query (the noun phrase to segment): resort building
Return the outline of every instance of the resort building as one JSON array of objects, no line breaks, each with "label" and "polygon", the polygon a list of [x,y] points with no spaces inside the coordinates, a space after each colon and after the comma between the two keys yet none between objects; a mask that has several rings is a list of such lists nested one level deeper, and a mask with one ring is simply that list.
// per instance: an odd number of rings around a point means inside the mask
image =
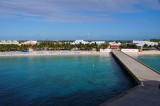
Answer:
[{"label": "resort building", "polygon": [[9,40],[5,41],[7,40],[2,40],[1,42],[0,40],[0,44],[17,44],[15,45],[19,44],[19,42],[15,40],[11,41],[13,40]]},{"label": "resort building", "polygon": [[70,44],[74,44],[72,45],[77,44],[81,44],[79,43],[84,44],[95,44],[96,43],[98,45],[105,43],[105,41],[94,41],[90,42],[82,40],[77,40],[73,42]]},{"label": "resort building", "polygon": [[150,46],[158,45],[158,42],[154,42],[146,41],[133,41],[133,44],[136,44],[139,49],[143,49],[143,47],[146,43],[149,47]]},{"label": "resort building", "polygon": [[89,42],[87,41],[81,40],[77,40],[71,43],[71,44],[75,45],[76,44],[89,44]]},{"label": "resort building", "polygon": [[32,41],[27,41],[22,44],[27,45],[34,45],[39,43],[36,41],[34,41],[30,40]]},{"label": "resort building", "polygon": [[93,41],[89,43],[92,44],[96,43],[98,45],[104,44],[106,42],[104,41]]},{"label": "resort building", "polygon": [[109,48],[112,49],[120,50],[120,47],[121,43],[120,42],[116,43],[115,41],[113,42],[109,42]]}]

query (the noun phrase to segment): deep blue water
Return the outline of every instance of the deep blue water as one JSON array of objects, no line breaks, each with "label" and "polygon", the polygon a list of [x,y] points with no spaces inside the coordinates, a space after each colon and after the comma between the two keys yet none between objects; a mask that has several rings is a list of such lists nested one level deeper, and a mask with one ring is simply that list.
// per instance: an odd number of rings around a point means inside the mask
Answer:
[{"label": "deep blue water", "polygon": [[53,56],[44,56],[42,57],[39,56],[35,57],[0,57],[0,106],[96,106],[112,98],[129,89],[135,85],[132,82],[124,72],[124,71],[111,56],[57,56],[59,57]]},{"label": "deep blue water", "polygon": [[160,72],[160,55],[140,55],[142,56],[134,57],[137,59],[149,66],[156,70]]}]

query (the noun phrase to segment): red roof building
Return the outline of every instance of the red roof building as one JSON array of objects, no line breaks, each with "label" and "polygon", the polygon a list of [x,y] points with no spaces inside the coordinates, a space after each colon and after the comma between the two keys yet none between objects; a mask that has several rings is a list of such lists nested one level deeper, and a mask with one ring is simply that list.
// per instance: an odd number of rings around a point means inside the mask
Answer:
[{"label": "red roof building", "polygon": [[116,43],[115,41],[113,42],[109,42],[110,48],[111,49],[121,50],[120,49],[120,47],[121,43]]}]

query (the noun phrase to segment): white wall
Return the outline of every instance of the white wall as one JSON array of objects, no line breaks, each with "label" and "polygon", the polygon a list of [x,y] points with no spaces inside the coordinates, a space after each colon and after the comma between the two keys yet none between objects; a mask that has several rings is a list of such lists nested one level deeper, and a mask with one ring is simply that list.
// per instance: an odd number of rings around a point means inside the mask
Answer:
[{"label": "white wall", "polygon": [[89,42],[82,40],[77,40],[71,43],[73,45],[82,43],[83,44],[88,44]]},{"label": "white wall", "polygon": [[91,42],[90,43],[90,44],[94,44],[95,43],[99,45],[104,44],[106,42],[104,41],[93,41]]},{"label": "white wall", "polygon": [[19,42],[14,40],[15,41],[7,40],[9,41],[2,40],[1,42],[0,40],[0,44],[19,44]]},{"label": "white wall", "polygon": [[132,42],[138,45],[136,46],[144,46],[146,43],[149,47],[149,45],[154,46],[154,45],[158,45],[158,42],[154,42],[146,41],[134,41]]},{"label": "white wall", "polygon": [[138,49],[121,49],[122,52],[139,52]]},{"label": "white wall", "polygon": [[111,52],[111,49],[100,49],[100,52]]}]

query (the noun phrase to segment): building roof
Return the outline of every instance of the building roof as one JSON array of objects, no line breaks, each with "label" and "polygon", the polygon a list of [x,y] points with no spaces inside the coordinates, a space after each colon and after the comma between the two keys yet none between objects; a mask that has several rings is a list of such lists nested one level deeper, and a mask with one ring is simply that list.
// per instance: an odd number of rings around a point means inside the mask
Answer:
[{"label": "building roof", "polygon": [[114,42],[110,42],[108,43],[112,46],[120,46],[122,44],[120,42],[116,43],[114,40]]}]

